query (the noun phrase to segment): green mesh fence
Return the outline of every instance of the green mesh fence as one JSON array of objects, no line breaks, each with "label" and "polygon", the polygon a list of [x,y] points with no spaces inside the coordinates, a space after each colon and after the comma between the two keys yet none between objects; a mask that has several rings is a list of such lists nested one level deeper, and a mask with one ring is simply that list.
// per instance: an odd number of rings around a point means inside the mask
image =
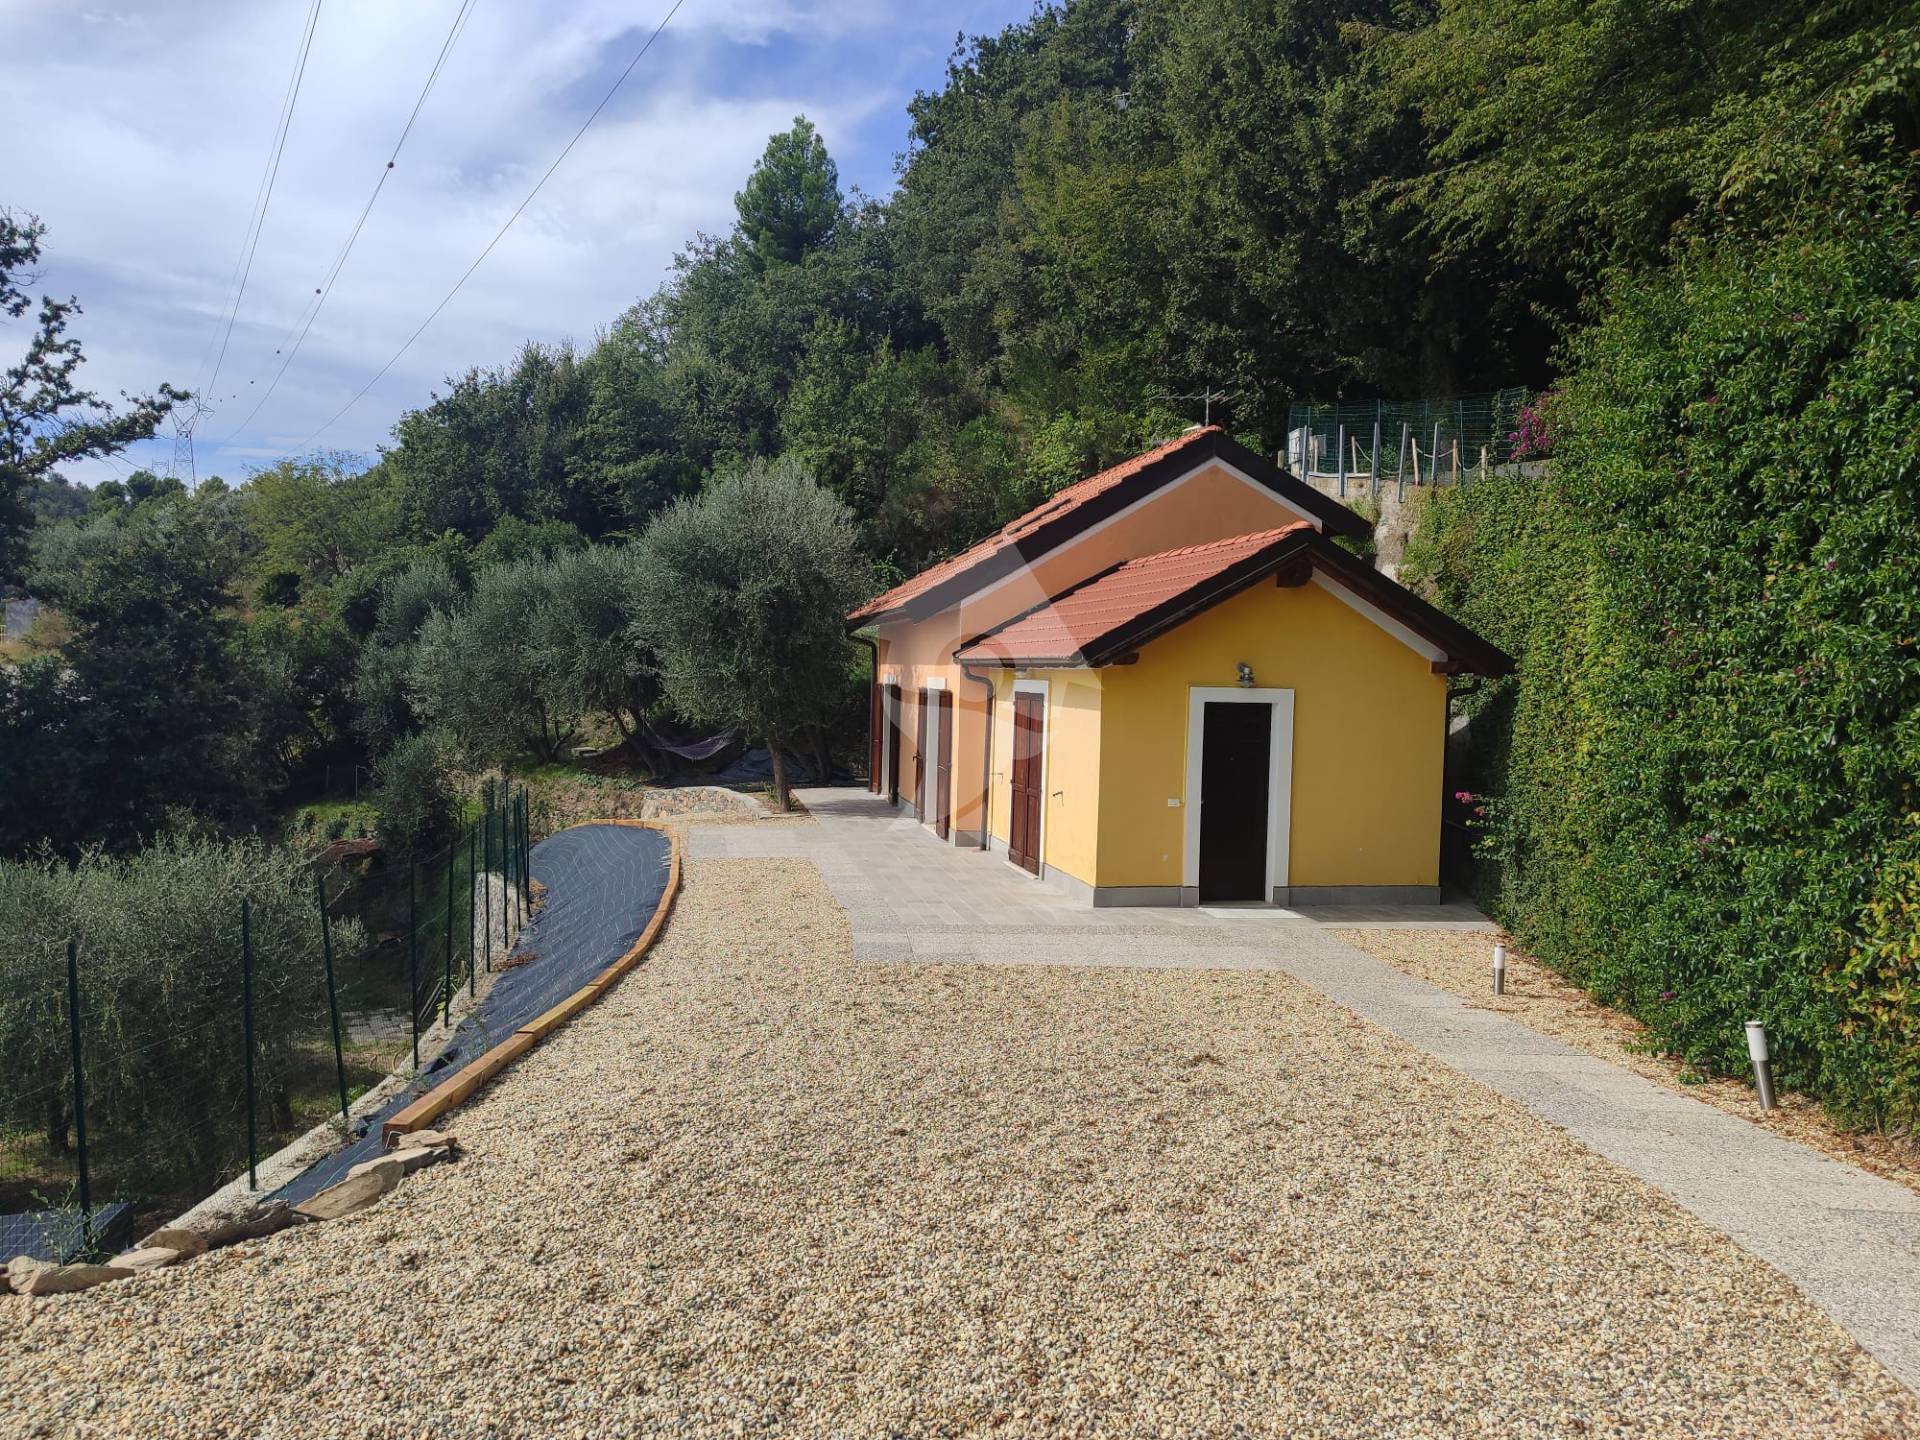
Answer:
[{"label": "green mesh fence", "polygon": [[[525,876],[529,810],[522,793],[489,798],[479,819],[433,851],[409,856],[338,853],[313,865],[311,884],[220,900],[188,934],[163,893],[80,934],[49,933],[25,953],[0,955],[0,1233],[32,1233],[34,1217],[70,1211],[77,1221],[122,1205],[134,1233],[180,1212],[313,1127],[335,1119],[385,1076],[418,1066],[418,1039],[481,988],[532,908]],[[91,1227],[78,1223],[41,1247],[61,1259],[97,1247]],[[149,940],[169,936],[164,956]]]},{"label": "green mesh fence", "polygon": [[1521,387],[1474,395],[1406,401],[1296,402],[1290,406],[1286,466],[1298,475],[1345,482],[1347,486],[1468,483],[1484,469],[1525,457],[1516,454],[1516,431],[1530,392]]}]

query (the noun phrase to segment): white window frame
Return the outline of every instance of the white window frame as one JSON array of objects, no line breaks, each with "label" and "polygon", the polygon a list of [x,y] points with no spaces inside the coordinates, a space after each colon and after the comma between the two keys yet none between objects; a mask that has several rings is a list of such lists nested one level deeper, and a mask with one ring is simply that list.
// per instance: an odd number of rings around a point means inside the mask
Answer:
[{"label": "white window frame", "polygon": [[1012,695],[1036,694],[1041,697],[1041,729],[1042,733],[1040,782],[1042,791],[1039,834],[1036,840],[1037,871],[1029,871],[1011,859],[1011,782],[1014,745],[1017,741],[1017,728],[1013,706],[1009,705],[1009,752],[1006,758],[1009,796],[1009,828],[1006,863],[1019,874],[1030,879],[1044,878],[1048,868],[1045,858],[1045,842],[1051,793],[1049,786],[1051,735],[1049,727],[1051,681],[1044,679],[1027,679],[1015,678]]},{"label": "white window frame", "polygon": [[1266,703],[1271,707],[1270,756],[1265,900],[1271,902],[1276,891],[1289,886],[1292,749],[1294,722],[1294,691],[1290,689],[1193,686],[1188,691],[1182,885],[1196,892],[1199,885],[1201,828],[1201,794],[1204,758],[1204,709],[1207,702]]}]

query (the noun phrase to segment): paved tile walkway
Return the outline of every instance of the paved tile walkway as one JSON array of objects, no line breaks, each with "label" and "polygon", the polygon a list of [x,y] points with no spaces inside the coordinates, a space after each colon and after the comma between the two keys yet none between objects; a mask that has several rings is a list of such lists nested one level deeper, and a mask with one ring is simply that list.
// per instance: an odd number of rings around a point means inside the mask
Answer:
[{"label": "paved tile walkway", "polygon": [[1109,965],[1149,968],[1273,969],[1283,971],[1538,1114],[1651,1184],[1787,1276],[1909,1386],[1920,1391],[1920,1196],[1535,1032],[1394,969],[1330,936],[1325,926],[1437,924],[1489,928],[1469,907],[1320,908],[1296,911],[1244,909],[1089,909],[1016,870],[999,856],[954,849],[860,790],[800,791],[815,822],[697,828],[690,839],[692,857],[800,857],[814,862],[851,921],[856,959],[874,962]]}]

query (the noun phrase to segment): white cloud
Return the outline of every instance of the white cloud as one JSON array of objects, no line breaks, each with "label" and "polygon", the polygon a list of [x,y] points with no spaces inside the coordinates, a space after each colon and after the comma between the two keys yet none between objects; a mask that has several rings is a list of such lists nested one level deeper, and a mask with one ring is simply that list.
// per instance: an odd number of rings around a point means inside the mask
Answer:
[{"label": "white cloud", "polygon": [[[216,446],[248,413],[366,199],[453,19],[460,0],[325,0],[273,198],[198,451],[199,471],[236,475],[299,444],[376,371],[478,254],[612,82],[672,0],[575,0],[563,6],[479,0],[327,305],[274,396],[228,449]],[[523,339],[586,338],[660,281],[680,244],[731,223],[731,199],[769,135],[804,110],[821,128],[848,178],[884,189],[888,155],[904,141],[903,103],[915,85],[934,84],[954,29],[995,27],[1025,12],[1024,0],[983,0],[966,12],[872,0],[687,0],[665,34],[518,223],[425,336],[321,444],[369,450],[448,373],[506,361]],[[229,283],[304,23],[305,0],[91,9],[0,0],[0,124],[16,135],[0,203],[39,214],[49,225],[42,289],[81,296],[87,384],[104,394],[201,383],[225,320]],[[159,439],[127,459],[164,466],[171,444]],[[74,472],[90,483],[116,472],[101,464]],[[0,327],[0,355],[18,334]]]}]

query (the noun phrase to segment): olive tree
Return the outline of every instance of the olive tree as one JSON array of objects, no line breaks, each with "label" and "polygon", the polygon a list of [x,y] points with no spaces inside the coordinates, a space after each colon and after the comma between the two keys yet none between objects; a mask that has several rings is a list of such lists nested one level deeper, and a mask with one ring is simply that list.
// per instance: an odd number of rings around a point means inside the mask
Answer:
[{"label": "olive tree", "polygon": [[848,508],[790,459],[757,461],[717,475],[700,495],[681,499],[655,519],[641,540],[642,562],[634,571],[641,605],[637,627],[657,655],[666,696],[681,715],[696,723],[737,726],[767,744],[772,756],[777,797],[782,809],[791,803],[782,752],[831,719],[844,690],[849,648],[844,616],[871,591],[871,577]]},{"label": "olive tree", "polygon": [[420,634],[431,616],[455,610],[465,601],[461,583],[444,558],[436,555],[418,560],[383,582],[373,627],[360,654],[353,691],[356,727],[374,753],[383,752],[415,728],[417,720],[409,693],[409,679]]},{"label": "olive tree", "polygon": [[550,561],[535,559],[507,563],[481,573],[465,607],[428,616],[414,649],[407,687],[415,713],[451,737],[469,760],[502,761],[529,752],[547,761],[557,758],[574,736],[588,705],[552,652],[541,643],[539,617],[553,603],[555,567]]},{"label": "olive tree", "polygon": [[[67,1150],[71,1129],[65,950],[69,938],[77,943],[90,1147],[102,1190],[212,1184],[230,1173],[245,1153],[244,1026],[242,1011],[242,900],[250,901],[254,1054],[263,1130],[284,1132],[293,1122],[296,1078],[306,1053],[323,1045],[328,1011],[312,872],[301,853],[249,839],[228,842],[169,833],[129,858],[88,851],[72,864],[50,854],[0,865],[0,1140],[31,1134],[50,1153]],[[351,954],[365,942],[359,923],[342,918],[332,934],[337,951]]]},{"label": "olive tree", "polygon": [[612,720],[624,740],[630,740],[637,725],[659,701],[662,687],[653,651],[636,625],[640,595],[639,572],[645,560],[638,548],[601,546],[558,556],[551,564],[546,601],[528,620],[533,646],[544,656],[550,685],[582,710],[602,713]]}]

